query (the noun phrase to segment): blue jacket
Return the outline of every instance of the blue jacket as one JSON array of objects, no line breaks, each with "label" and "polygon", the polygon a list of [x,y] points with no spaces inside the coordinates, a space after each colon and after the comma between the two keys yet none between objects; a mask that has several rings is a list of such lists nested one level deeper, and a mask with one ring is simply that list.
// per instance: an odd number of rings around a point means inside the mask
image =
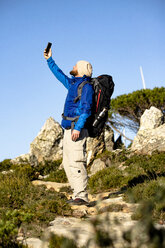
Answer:
[{"label": "blue jacket", "polygon": [[[84,81],[89,81],[90,83],[91,78],[84,75],[83,77],[74,77],[70,78],[65,75],[59,67],[55,64],[55,63],[51,56],[47,61],[49,67],[52,72],[61,83],[68,89],[68,93],[66,99],[64,109],[64,116],[71,117],[73,117],[80,116],[78,120],[75,124],[74,130],[75,129],[81,132],[81,130],[84,126],[87,119],[91,114],[91,110],[93,99],[93,93],[94,93],[92,85],[87,83],[83,86],[81,98],[77,103],[74,103],[74,99],[77,97],[78,93],[78,86]],[[61,124],[63,128],[70,128],[71,126],[71,121],[63,119]]]}]

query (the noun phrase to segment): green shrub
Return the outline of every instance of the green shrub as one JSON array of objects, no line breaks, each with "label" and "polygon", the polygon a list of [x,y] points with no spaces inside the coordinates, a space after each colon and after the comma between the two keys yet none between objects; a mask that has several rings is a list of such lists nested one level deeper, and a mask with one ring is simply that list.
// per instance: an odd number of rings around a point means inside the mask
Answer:
[{"label": "green shrub", "polygon": [[165,161],[165,153],[163,152],[160,153],[156,152],[152,155],[134,155],[126,160],[124,164],[126,167],[126,169],[124,171],[125,179],[127,180],[127,184],[129,188],[131,185],[131,187],[136,185],[137,184],[152,180],[158,178],[156,177],[164,176],[165,174],[165,165],[164,167]]},{"label": "green shrub", "polygon": [[23,174],[15,173],[11,173],[4,175],[0,175],[0,207],[4,207],[16,209],[20,208],[24,202],[24,197],[25,199],[26,195],[30,190],[31,186],[30,182],[27,177],[23,176],[21,175]]},{"label": "green shrub", "polygon": [[15,210],[9,210],[1,216],[0,225],[0,247],[17,248],[19,248],[28,247],[18,243],[16,239],[17,238],[18,228],[22,225],[20,224],[24,221],[30,222],[28,221],[32,218],[28,214],[21,211]]},{"label": "green shrub", "polygon": [[126,149],[122,149],[124,150],[120,150],[119,152],[113,152],[105,150],[104,152],[96,156],[98,157],[95,158],[99,158],[103,161],[106,161],[107,158],[109,158],[113,165],[114,164],[116,165],[127,160],[128,158],[129,153]]},{"label": "green shrub", "polygon": [[38,178],[39,175],[43,175],[43,176],[48,174],[51,173],[56,172],[54,171],[58,170],[60,163],[61,165],[61,160],[56,160],[58,161],[46,161],[42,163],[40,163],[36,166],[33,166],[28,163],[29,162],[15,164],[11,166],[12,169],[18,171],[16,172],[22,173],[22,174],[27,176],[30,180],[34,180]]},{"label": "green shrub", "polygon": [[11,169],[12,166],[11,159],[6,159],[1,162],[0,163],[0,173],[2,171],[6,171]]},{"label": "green shrub", "polygon": [[92,178],[89,179],[88,186],[89,188],[92,193],[100,192],[106,190],[115,189],[113,188],[118,188],[124,185],[123,178],[123,176],[122,171],[114,167],[110,167],[97,172],[97,173],[90,177]]},{"label": "green shrub", "polygon": [[49,174],[54,171],[58,169],[60,164],[61,164],[62,160],[57,160],[55,161],[43,161],[45,162],[38,164],[40,165],[35,166],[35,171],[42,175],[46,175]]},{"label": "green shrub", "polygon": [[[139,184],[133,187],[128,189],[126,193],[126,197],[125,198],[126,200],[131,199],[131,201],[136,203],[141,201],[150,199],[154,198],[155,194],[160,190],[161,190],[161,188],[156,180],[151,180],[153,181],[146,182]],[[130,198],[129,196],[130,194]]]},{"label": "green shrub", "polygon": [[49,248],[77,248],[77,246],[74,240],[67,238],[63,236],[59,236],[55,234],[52,234],[49,241]]},{"label": "green shrub", "polygon": [[[71,215],[71,208],[66,202],[67,199],[64,194],[55,192],[54,190],[47,190],[45,186],[33,186],[28,177],[22,175],[22,173],[15,173],[3,175],[0,176],[0,216],[2,216],[4,212],[15,209],[23,211],[26,215],[31,217],[30,224],[24,225],[29,230],[31,226],[36,225],[43,226],[47,225],[50,221],[54,219],[56,215]],[[28,221],[23,220],[24,223]]]},{"label": "green shrub", "polygon": [[143,169],[144,173],[149,176],[151,177],[151,179],[157,175],[159,176],[161,175],[165,175],[165,165],[164,167],[165,161],[165,152],[156,152],[151,155],[134,155],[128,159],[127,160],[125,163],[125,166],[129,166],[128,167],[127,171],[133,172],[134,170]]},{"label": "green shrub", "polygon": [[158,175],[159,176],[164,175],[165,177],[165,152],[156,152],[149,156],[148,162],[147,160],[148,163],[144,164],[143,163],[143,167],[148,174]]},{"label": "green shrub", "polygon": [[13,166],[15,173],[20,173],[18,174],[24,176],[22,177],[26,177],[31,181],[37,179],[38,179],[39,172],[38,174],[37,171],[35,167],[33,167],[29,164],[18,164]]},{"label": "green shrub", "polygon": [[[165,221],[165,197],[164,199],[165,191],[165,178],[158,178],[157,180],[153,180],[139,184],[132,188],[129,188],[126,192],[124,198],[127,201],[135,202],[138,203],[147,204],[149,203],[150,207],[152,204],[153,209],[152,214],[153,218],[158,219]],[[134,214],[132,219],[138,219],[142,218],[143,214],[143,205],[140,205],[140,206]]]},{"label": "green shrub", "polygon": [[68,182],[66,174],[64,170],[65,169],[58,170],[58,169],[56,170],[51,172],[47,178],[43,180],[47,181],[51,181],[60,183],[64,183]]}]

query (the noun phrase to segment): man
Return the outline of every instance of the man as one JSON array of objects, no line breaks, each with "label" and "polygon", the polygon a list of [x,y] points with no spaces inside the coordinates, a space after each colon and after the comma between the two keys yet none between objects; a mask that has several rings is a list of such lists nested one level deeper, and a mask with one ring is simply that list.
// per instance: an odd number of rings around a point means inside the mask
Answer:
[{"label": "man", "polygon": [[[90,63],[82,60],[77,62],[77,63],[70,72],[72,78],[67,77],[56,64],[52,57],[52,53],[51,48],[47,55],[45,48],[44,56],[47,61],[49,67],[52,72],[55,76],[68,90],[68,92],[65,103],[62,124],[63,129],[64,128],[63,151],[63,165],[69,182],[73,191],[73,197],[68,202],[73,205],[88,205],[88,195],[86,190],[87,184],[86,157],[86,141],[88,134],[88,132],[85,126],[87,119],[91,114],[91,111],[93,99],[93,88],[90,82],[92,74],[92,67]],[[82,90],[81,99],[75,100],[78,95],[78,86],[85,81],[89,82],[84,85]]]}]

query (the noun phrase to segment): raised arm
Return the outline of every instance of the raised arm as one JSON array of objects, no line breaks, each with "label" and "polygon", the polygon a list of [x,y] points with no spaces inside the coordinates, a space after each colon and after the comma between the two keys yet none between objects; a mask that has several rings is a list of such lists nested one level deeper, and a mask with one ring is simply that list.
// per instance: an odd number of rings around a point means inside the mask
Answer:
[{"label": "raised arm", "polygon": [[63,72],[56,64],[52,57],[52,52],[50,48],[48,55],[44,50],[44,56],[46,60],[47,58],[47,62],[50,69],[57,79],[68,89],[69,89],[70,85],[70,78],[66,76]]}]

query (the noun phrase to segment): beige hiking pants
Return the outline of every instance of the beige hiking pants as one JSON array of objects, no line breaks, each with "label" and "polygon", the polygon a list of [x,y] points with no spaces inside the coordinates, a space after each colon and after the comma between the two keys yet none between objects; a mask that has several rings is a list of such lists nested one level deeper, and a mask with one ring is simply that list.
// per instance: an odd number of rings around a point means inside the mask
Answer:
[{"label": "beige hiking pants", "polygon": [[88,195],[86,189],[87,185],[87,181],[86,160],[86,140],[88,135],[88,131],[85,129],[81,130],[79,139],[76,141],[72,141],[71,136],[71,129],[64,131],[63,148],[63,164],[67,177],[72,189],[73,189],[73,199],[78,198],[80,198],[86,201],[88,201]]}]

